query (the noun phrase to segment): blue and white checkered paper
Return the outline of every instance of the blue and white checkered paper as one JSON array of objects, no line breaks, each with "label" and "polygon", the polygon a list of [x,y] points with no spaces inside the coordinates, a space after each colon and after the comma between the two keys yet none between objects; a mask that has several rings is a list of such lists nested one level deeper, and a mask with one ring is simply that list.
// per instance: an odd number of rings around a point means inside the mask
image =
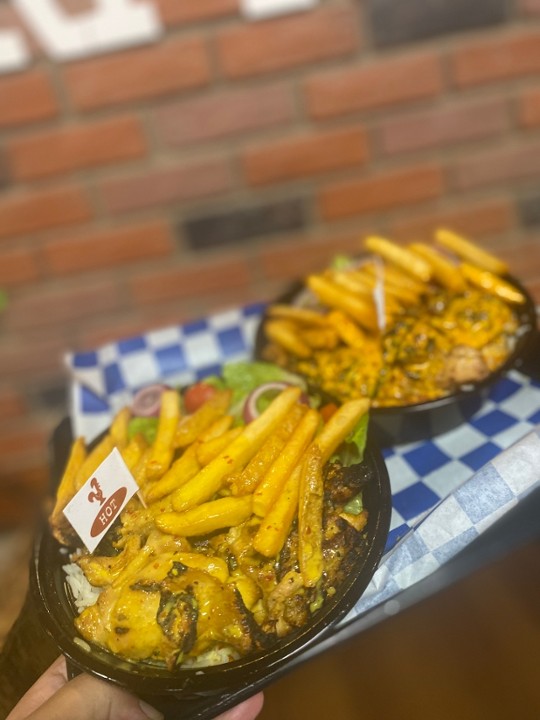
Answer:
[{"label": "blue and white checkered paper", "polygon": [[[473,416],[453,430],[420,442],[398,445],[384,451],[392,488],[392,518],[385,559],[360,604],[380,602],[442,564],[540,483],[540,444],[537,427],[540,423],[540,384],[514,370],[494,385],[485,401]],[[143,335],[105,345],[91,352],[69,354],[65,359],[71,378],[72,419],[75,434],[91,439],[107,427],[116,411],[129,402],[139,388],[149,383],[162,382],[173,385],[186,385],[206,375],[218,372],[224,363],[249,358],[252,352],[256,331],[264,306],[258,304],[226,311],[196,322],[156,330]],[[514,463],[507,458],[521,458],[523,450],[536,453],[536,462],[528,465],[524,478],[514,477]]]}]

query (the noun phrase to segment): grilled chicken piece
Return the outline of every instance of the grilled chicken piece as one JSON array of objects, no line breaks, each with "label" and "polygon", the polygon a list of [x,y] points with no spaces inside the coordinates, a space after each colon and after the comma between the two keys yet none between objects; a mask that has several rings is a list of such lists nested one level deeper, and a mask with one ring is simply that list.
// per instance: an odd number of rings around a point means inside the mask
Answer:
[{"label": "grilled chicken piece", "polygon": [[459,345],[452,349],[447,359],[444,375],[444,381],[449,385],[462,385],[468,383],[480,381],[489,375],[490,371],[480,351],[474,348],[463,345]]},{"label": "grilled chicken piece", "polygon": [[161,661],[172,667],[187,656],[197,656],[216,645],[223,644],[236,649],[240,655],[246,654],[257,645],[258,639],[240,596],[231,585],[222,583],[202,570],[187,568],[175,559],[175,553],[156,555],[149,551],[146,558],[146,564],[141,567],[137,557],[100,595],[96,604],[84,610],[76,620],[76,627],[84,638],[126,658],[133,660]]}]

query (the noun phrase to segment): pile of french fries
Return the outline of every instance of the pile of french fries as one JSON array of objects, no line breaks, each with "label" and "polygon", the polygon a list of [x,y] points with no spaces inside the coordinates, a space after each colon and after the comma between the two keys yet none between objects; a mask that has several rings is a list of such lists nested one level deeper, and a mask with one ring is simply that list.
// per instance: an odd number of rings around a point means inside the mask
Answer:
[{"label": "pile of french fries", "polygon": [[276,304],[269,306],[265,328],[266,339],[295,358],[306,359],[319,350],[331,350],[341,345],[358,349],[365,348],[369,339],[380,334],[405,309],[419,305],[427,295],[443,290],[458,294],[474,288],[495,296],[512,306],[525,303],[525,296],[503,277],[509,272],[506,264],[471,241],[447,229],[437,229],[434,236],[434,244],[416,242],[403,246],[382,237],[372,236],[365,239],[364,246],[370,256],[364,261],[341,269],[329,268],[320,273],[310,275],[304,280],[320,307],[313,308]]},{"label": "pile of french fries", "polygon": [[323,535],[323,470],[326,463],[369,410],[369,402],[363,399],[344,403],[325,422],[320,412],[300,401],[301,388],[290,386],[279,393],[264,412],[248,424],[236,426],[230,412],[231,392],[219,391],[191,415],[183,415],[180,393],[173,389],[164,390],[155,440],[150,444],[139,434],[130,439],[127,431],[132,412],[126,407],[117,414],[105,436],[89,450],[81,437],[75,440],[57,492],[55,505],[50,517],[51,528],[59,541],[69,545],[73,537],[62,509],[114,448],[118,449],[141,490],[125,509],[122,521],[127,532],[154,529],[166,534],[186,538],[204,535],[250,522],[259,526],[253,538],[253,549],[265,558],[276,558],[285,543],[294,520],[298,517],[300,569],[305,587],[315,587],[323,571],[322,539]]}]

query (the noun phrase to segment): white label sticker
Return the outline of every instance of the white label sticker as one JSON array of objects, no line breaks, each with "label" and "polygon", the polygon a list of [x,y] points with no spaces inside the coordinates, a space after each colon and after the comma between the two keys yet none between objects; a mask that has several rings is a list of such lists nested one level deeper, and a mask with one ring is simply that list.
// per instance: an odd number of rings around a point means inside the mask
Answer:
[{"label": "white label sticker", "polygon": [[93,552],[111,525],[134,494],[138,492],[139,488],[117,448],[114,448],[107,458],[102,462],[93,475],[80,489],[64,509],[65,515],[89,551]]}]

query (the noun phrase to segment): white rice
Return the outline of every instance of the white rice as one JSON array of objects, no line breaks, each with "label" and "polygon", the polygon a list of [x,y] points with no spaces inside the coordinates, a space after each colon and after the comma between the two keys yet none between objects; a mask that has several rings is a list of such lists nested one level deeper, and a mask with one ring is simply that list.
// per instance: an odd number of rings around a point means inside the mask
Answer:
[{"label": "white rice", "polygon": [[96,603],[102,589],[92,586],[86,578],[81,568],[76,563],[72,563],[62,567],[66,575],[66,581],[70,589],[74,603],[79,613]]}]

